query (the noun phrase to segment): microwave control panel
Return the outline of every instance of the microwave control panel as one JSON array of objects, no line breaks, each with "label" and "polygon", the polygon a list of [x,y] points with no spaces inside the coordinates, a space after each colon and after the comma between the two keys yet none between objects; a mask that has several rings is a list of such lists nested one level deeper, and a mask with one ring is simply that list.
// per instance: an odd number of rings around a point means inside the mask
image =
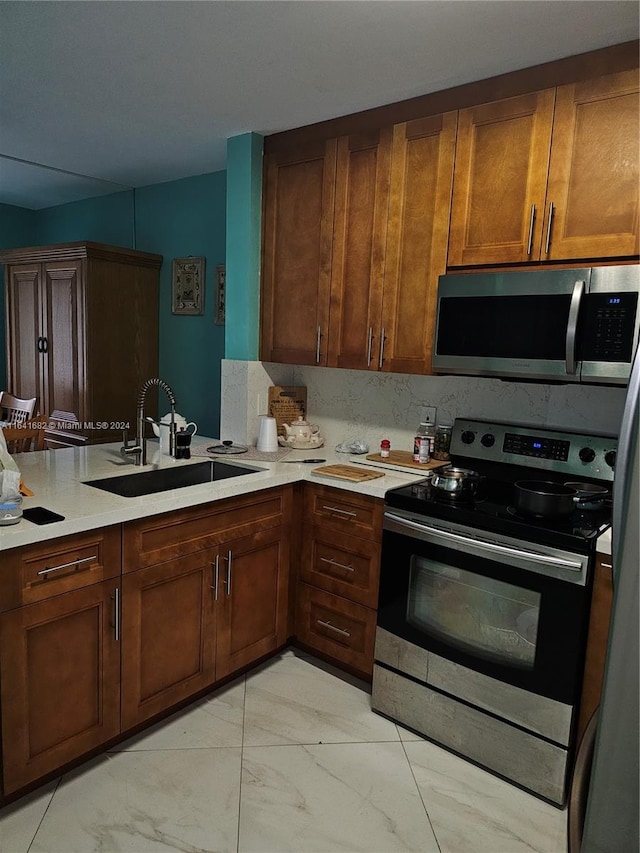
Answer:
[{"label": "microwave control panel", "polygon": [[601,361],[612,362],[631,361],[633,349],[638,297],[638,292],[604,292],[589,294],[585,302],[579,338],[581,342],[579,358],[585,361]]}]

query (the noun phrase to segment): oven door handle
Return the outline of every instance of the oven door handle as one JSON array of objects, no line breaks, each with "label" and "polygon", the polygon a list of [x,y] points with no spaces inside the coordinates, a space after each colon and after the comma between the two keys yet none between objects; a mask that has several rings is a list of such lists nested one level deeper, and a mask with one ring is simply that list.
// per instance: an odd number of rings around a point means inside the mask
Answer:
[{"label": "oven door handle", "polygon": [[583,563],[550,555],[527,551],[489,541],[479,539],[448,531],[404,518],[392,513],[386,512],[384,516],[398,525],[443,539],[473,546],[477,549],[496,554],[503,554],[550,566],[554,566],[581,572],[583,568]]}]

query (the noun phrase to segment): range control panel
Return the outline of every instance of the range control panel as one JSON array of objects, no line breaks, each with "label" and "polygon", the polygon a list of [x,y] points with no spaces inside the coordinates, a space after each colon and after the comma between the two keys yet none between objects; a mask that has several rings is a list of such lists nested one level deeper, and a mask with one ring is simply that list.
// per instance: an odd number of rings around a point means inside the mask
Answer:
[{"label": "range control panel", "polygon": [[570,476],[577,476],[613,481],[618,439],[614,437],[557,431],[540,427],[463,419],[457,418],[452,433],[451,454],[491,462],[513,464],[544,470],[563,472]]}]

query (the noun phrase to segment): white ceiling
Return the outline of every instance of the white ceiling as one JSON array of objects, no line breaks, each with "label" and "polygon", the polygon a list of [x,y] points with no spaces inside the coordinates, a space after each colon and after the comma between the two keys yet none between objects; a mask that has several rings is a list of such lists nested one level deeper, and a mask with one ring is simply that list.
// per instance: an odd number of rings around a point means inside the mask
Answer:
[{"label": "white ceiling", "polygon": [[637,38],[640,3],[611,0],[545,0],[530,2],[503,0],[288,0],[147,0],[143,2],[88,2],[0,0],[0,202],[36,209],[116,191],[224,169],[227,138],[249,131],[269,134]]}]

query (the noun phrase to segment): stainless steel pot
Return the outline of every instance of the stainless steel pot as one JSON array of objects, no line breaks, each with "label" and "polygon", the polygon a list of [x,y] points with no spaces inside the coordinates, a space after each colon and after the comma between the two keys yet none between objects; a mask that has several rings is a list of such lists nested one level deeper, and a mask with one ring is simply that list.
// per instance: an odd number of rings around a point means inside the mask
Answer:
[{"label": "stainless steel pot", "polygon": [[447,497],[453,499],[470,499],[474,497],[477,491],[480,482],[482,478],[479,473],[469,469],[458,468],[452,466],[448,466],[436,470],[433,475],[431,482],[433,487]]},{"label": "stainless steel pot", "polygon": [[575,510],[576,489],[566,485],[547,481],[533,480],[529,481],[516,481],[514,485],[514,497],[516,510],[529,515],[546,516],[558,516],[571,514]]}]

